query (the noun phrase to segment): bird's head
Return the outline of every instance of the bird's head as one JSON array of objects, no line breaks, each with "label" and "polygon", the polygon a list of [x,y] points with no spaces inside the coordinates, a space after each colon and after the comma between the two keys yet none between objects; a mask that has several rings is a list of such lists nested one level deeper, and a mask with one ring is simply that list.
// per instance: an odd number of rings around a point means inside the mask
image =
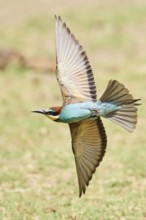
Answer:
[{"label": "bird's head", "polygon": [[31,112],[43,114],[44,115],[54,121],[57,121],[55,120],[59,119],[59,117],[62,107],[52,107],[47,110],[35,110]]}]

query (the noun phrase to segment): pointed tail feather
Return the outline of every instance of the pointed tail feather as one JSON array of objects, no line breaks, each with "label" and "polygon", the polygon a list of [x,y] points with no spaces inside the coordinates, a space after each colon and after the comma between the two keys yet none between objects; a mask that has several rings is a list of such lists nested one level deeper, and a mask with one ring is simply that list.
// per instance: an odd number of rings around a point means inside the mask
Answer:
[{"label": "pointed tail feather", "polygon": [[141,99],[133,99],[132,95],[129,93],[128,89],[125,88],[124,85],[115,80],[110,80],[106,89],[104,93],[100,99],[100,101],[105,102],[111,102],[121,107],[117,110],[113,112],[106,115],[105,117],[110,120],[114,122],[131,132],[133,132],[134,128],[136,127],[137,119],[137,110],[136,106],[140,104],[136,102],[140,100]]}]

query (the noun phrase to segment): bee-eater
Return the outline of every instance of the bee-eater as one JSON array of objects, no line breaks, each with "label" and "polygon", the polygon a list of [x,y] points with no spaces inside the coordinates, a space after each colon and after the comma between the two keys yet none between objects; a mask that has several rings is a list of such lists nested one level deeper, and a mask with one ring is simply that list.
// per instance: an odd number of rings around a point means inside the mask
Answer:
[{"label": "bee-eater", "polygon": [[106,133],[100,117],[106,118],[116,123],[131,132],[134,130],[137,122],[137,110],[136,106],[138,105],[137,101],[141,99],[134,99],[126,87],[122,84],[115,80],[110,80],[105,91],[100,99],[97,101],[95,83],[91,67],[87,56],[83,48],[79,43],[66,25],[59,16],[55,16],[56,32],[56,75],[61,91],[63,99],[63,105],[59,107],[52,107],[47,110],[36,110],[32,112],[40,113],[57,122],[69,123],[69,125],[72,141],[72,148],[75,159],[77,173],[79,186],[79,198],[86,190],[86,186],[88,186],[94,172],[102,160],[106,150],[107,140]]}]

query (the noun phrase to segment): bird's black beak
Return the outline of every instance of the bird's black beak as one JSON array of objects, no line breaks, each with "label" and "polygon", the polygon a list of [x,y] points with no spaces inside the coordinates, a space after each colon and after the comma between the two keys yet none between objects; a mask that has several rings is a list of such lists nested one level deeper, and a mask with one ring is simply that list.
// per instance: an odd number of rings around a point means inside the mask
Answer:
[{"label": "bird's black beak", "polygon": [[47,111],[43,110],[34,110],[31,112],[36,113],[45,114],[43,115],[47,114]]}]

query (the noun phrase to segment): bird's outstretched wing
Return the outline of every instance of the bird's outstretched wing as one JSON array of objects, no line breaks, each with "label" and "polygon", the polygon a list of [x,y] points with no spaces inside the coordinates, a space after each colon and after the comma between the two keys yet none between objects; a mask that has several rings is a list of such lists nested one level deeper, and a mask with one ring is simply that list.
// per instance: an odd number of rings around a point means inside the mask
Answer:
[{"label": "bird's outstretched wing", "polygon": [[85,52],[82,47],[79,43],[66,25],[66,24],[61,21],[61,18],[56,16],[55,18],[56,24],[56,60],[57,64],[56,69],[57,79],[61,88],[62,96],[63,96],[64,104],[65,104],[88,101],[95,101],[96,99],[96,89],[93,76],[92,70]]},{"label": "bird's outstretched wing", "polygon": [[102,122],[100,118],[96,119],[98,120],[85,120],[81,122],[70,124],[70,128],[72,140],[72,147],[75,158],[75,160],[77,172],[79,187],[79,196],[81,196],[86,190],[86,186],[88,186],[90,179],[91,181],[92,176],[103,157],[105,153],[107,141],[105,130],[103,126]]}]

